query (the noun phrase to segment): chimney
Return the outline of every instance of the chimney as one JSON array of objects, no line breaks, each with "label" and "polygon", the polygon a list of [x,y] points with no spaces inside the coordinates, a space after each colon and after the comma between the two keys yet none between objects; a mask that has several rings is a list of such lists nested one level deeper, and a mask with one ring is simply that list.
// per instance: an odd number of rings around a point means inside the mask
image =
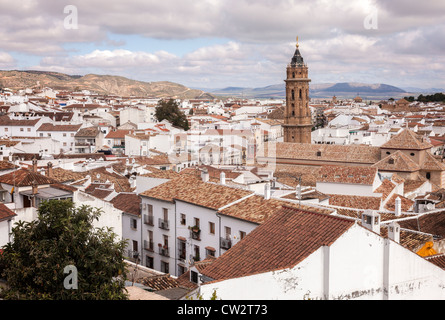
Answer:
[{"label": "chimney", "polygon": [[31,198],[32,197],[31,201],[32,203],[32,207],[36,207],[36,196],[38,192],[38,186],[36,182],[37,181],[33,181],[32,186],[32,194]]},{"label": "chimney", "polygon": [[225,185],[226,183],[225,177],[225,173],[223,172],[221,172],[220,175],[220,183],[221,185]]},{"label": "chimney", "polygon": [[271,191],[270,184],[268,183],[266,183],[264,187],[264,198],[265,200],[269,200],[271,196]]},{"label": "chimney", "polygon": [[296,187],[296,199],[301,200],[301,186],[299,183]]},{"label": "chimney", "polygon": [[400,225],[397,223],[393,221],[392,223],[388,225],[388,237],[394,241],[398,243],[400,242]]},{"label": "chimney", "polygon": [[209,176],[208,169],[206,168],[204,168],[201,173],[201,175],[202,181],[207,182],[209,181]]},{"label": "chimney", "polygon": [[32,170],[33,172],[37,172],[37,159],[33,158],[32,161]]},{"label": "chimney", "polygon": [[380,234],[380,216],[376,211],[372,210],[365,210],[362,215],[362,226],[378,234]]},{"label": "chimney", "polygon": [[50,162],[48,162],[47,165],[47,176],[51,178],[53,178],[53,164]]},{"label": "chimney", "polygon": [[401,201],[400,197],[397,197],[395,201],[395,216],[400,216],[401,214]]}]

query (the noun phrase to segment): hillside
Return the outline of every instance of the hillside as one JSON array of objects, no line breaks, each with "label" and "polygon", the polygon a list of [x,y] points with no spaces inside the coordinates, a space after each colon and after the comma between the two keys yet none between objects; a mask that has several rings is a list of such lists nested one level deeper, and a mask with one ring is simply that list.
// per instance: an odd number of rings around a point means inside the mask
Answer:
[{"label": "hillside", "polygon": [[22,71],[13,70],[11,71],[0,71],[0,87],[16,90],[28,88],[49,87],[58,90],[67,90],[71,91],[78,90],[89,90],[101,94],[125,96],[151,97],[162,98],[172,97],[185,99],[204,98],[211,98],[213,96],[201,90],[191,89],[183,85],[167,81],[151,82],[138,81],[119,76],[88,74],[83,76],[75,75],[69,75],[55,72],[37,71],[28,70]]},{"label": "hillside", "polygon": [[[406,91],[397,87],[385,84],[344,83],[327,83],[313,84],[311,83],[309,87],[311,98],[330,98],[335,95],[340,98],[353,98],[359,94],[362,98],[381,98],[381,99],[393,97],[394,98],[401,97],[407,93]],[[212,95],[252,98],[285,98],[285,83],[282,84],[273,85],[257,88],[247,88],[233,87],[218,89],[210,89],[208,90]]]}]

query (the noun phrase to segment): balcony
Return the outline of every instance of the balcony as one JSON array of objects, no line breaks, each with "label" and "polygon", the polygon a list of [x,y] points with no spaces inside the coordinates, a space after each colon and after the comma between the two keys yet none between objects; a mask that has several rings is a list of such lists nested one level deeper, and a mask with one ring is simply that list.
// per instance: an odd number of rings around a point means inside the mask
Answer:
[{"label": "balcony", "polygon": [[144,221],[143,219],[144,224],[152,226],[154,225],[154,217],[152,215],[144,214]]},{"label": "balcony", "polygon": [[127,257],[128,257],[130,261],[135,262],[137,262],[139,259],[139,252],[137,251],[132,250],[128,250],[127,253]]},{"label": "balcony", "polygon": [[153,241],[151,240],[144,240],[144,249],[146,250],[153,251],[154,249]]},{"label": "balcony", "polygon": [[201,229],[200,231],[199,227],[195,226],[190,228],[190,235],[192,239],[197,240],[202,240],[200,239],[200,235]]},{"label": "balcony", "polygon": [[169,230],[169,222],[170,221],[159,218],[158,223],[159,228],[166,230]]},{"label": "balcony", "polygon": [[169,252],[169,247],[163,246],[159,246],[159,251],[158,253],[163,256],[168,257],[170,257]]},{"label": "balcony", "polygon": [[179,249],[178,252],[178,259],[183,262],[186,260],[186,250],[182,249]]}]

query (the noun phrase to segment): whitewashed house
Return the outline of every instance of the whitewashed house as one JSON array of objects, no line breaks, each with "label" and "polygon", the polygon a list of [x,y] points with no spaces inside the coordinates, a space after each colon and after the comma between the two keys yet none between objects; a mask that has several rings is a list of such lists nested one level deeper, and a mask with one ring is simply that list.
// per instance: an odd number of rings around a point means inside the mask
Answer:
[{"label": "whitewashed house", "polygon": [[218,298],[224,300],[309,300],[417,300],[441,300],[445,298],[445,270],[399,244],[400,229],[397,223],[388,226],[388,237],[383,237],[375,230],[380,230],[380,222],[378,214],[371,212],[364,214],[361,225],[352,219],[295,209],[286,208],[274,215],[254,230],[226,254],[205,265],[197,265],[190,270],[190,280],[200,285],[196,293],[208,300],[215,292]]},{"label": "whitewashed house", "polygon": [[320,192],[327,194],[350,195],[376,197],[382,196],[374,191],[382,184],[376,168],[353,166],[340,166],[326,165],[321,167],[316,183],[316,189]]},{"label": "whitewashed house", "polygon": [[75,135],[82,125],[83,124],[78,124],[70,125],[72,124],[62,125],[56,125],[49,123],[44,123],[38,128],[36,132],[38,137],[50,137],[54,140],[60,142],[60,152],[67,153],[74,153]]}]

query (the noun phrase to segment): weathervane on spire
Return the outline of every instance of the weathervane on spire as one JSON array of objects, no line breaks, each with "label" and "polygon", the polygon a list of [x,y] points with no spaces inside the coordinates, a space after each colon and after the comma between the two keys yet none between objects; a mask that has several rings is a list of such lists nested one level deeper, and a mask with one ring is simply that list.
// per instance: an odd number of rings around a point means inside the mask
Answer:
[{"label": "weathervane on spire", "polygon": [[296,38],[296,47],[298,48],[299,47],[298,40],[298,35]]}]

